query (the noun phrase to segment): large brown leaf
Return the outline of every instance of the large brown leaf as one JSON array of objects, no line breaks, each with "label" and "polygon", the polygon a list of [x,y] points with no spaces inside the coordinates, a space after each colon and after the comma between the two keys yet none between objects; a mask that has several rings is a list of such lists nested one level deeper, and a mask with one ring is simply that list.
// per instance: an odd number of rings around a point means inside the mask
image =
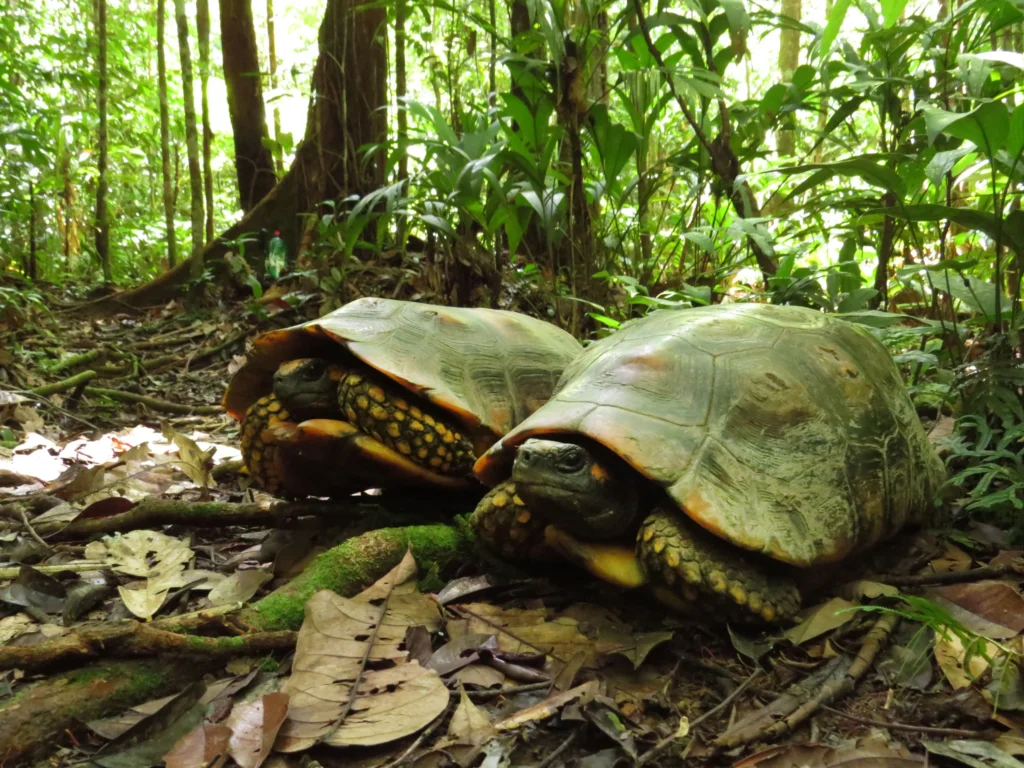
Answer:
[{"label": "large brown leaf", "polygon": [[400,564],[379,581],[354,598],[345,598],[328,591],[317,592],[307,603],[305,620],[299,633],[292,676],[281,689],[290,696],[289,714],[274,746],[278,751],[295,752],[320,743],[338,746],[381,744],[414,733],[427,725],[448,706],[449,694],[438,674],[409,659],[404,640],[409,627],[425,626],[432,631],[440,626],[439,610],[433,600],[417,592],[414,578],[417,566],[409,553]]}]

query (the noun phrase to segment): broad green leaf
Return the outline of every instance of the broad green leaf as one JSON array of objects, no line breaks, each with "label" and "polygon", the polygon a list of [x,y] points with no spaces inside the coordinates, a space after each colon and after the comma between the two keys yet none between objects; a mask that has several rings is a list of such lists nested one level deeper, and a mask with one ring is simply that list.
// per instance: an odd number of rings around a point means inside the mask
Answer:
[{"label": "broad green leaf", "polygon": [[446,234],[454,239],[458,239],[454,230],[449,223],[449,222],[442,218],[431,214],[424,214],[420,217],[426,224],[435,228]]},{"label": "broad green leaf", "polygon": [[[966,228],[982,232],[995,241],[999,233],[995,217],[989,212],[966,208],[958,208],[935,204],[922,204],[910,206],[877,209],[872,213],[882,213],[898,219],[921,222],[950,220]],[[1024,254],[1024,212],[1018,211],[1022,216],[1009,215],[1003,222],[1002,232],[1004,244],[1019,253]]]},{"label": "broad green leaf", "polygon": [[777,113],[780,109],[784,101],[788,91],[787,87],[781,83],[777,83],[769,88],[762,97],[760,103],[760,108],[763,114]]},{"label": "broad green leaf", "polygon": [[713,254],[715,251],[715,246],[713,240],[706,234],[702,232],[691,231],[683,233],[682,237],[686,240],[696,244],[706,252]]},{"label": "broad green leaf", "polygon": [[881,0],[881,5],[884,22],[884,27],[887,29],[893,27],[900,18],[907,4],[908,0]]},{"label": "broad green leaf", "polygon": [[925,170],[925,175],[934,186],[940,186],[945,176],[961,158],[971,153],[971,148],[964,146],[955,149],[936,153],[934,157],[930,160]]},{"label": "broad green leaf", "polygon": [[933,143],[939,132],[970,141],[991,158],[998,149],[1002,148],[1010,128],[1010,120],[1006,106],[1001,102],[988,102],[966,113],[951,112],[940,108],[927,108],[923,110],[929,141]]},{"label": "broad green leaf", "polygon": [[610,119],[607,109],[602,105],[596,105],[591,111],[593,118],[592,124],[595,142],[600,158],[606,184],[610,188],[618,188],[618,176],[637,148],[639,142],[636,134]]},{"label": "broad green leaf", "polygon": [[904,182],[897,173],[867,157],[856,157],[851,159],[829,163],[815,163],[792,166],[776,169],[778,172],[788,175],[806,172],[813,170],[850,177],[857,177],[871,185],[895,192],[898,196],[902,197],[904,193]]},{"label": "broad green leaf", "polygon": [[1011,160],[1016,160],[1024,151],[1024,105],[1018,105],[1012,113],[1006,142],[1006,148]]},{"label": "broad green leaf", "polygon": [[1003,50],[996,50],[970,54],[962,54],[958,57],[958,61],[963,60],[979,60],[1000,63],[1012,66],[1018,69],[1024,70],[1024,54],[1016,52]]},{"label": "broad green leaf", "polygon": [[846,15],[853,0],[835,0],[832,12],[829,18],[820,40],[818,52],[818,56],[822,61],[826,61],[830,50],[843,24]]},{"label": "broad green leaf", "polygon": [[859,311],[865,309],[873,298],[878,295],[877,289],[866,287],[861,287],[855,289],[840,301],[836,311],[842,313],[846,313]]},{"label": "broad green leaf", "polygon": [[921,320],[913,316],[879,310],[862,310],[853,312],[836,314],[836,318],[873,328],[888,328],[908,322],[912,322],[916,324],[922,324]]}]

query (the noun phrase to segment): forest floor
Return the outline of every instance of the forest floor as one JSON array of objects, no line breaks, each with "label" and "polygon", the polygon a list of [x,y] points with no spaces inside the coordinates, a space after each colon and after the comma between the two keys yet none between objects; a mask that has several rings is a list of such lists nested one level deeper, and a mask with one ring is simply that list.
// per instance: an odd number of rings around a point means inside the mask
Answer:
[{"label": "forest floor", "polygon": [[[836,572],[815,573],[807,610],[793,627],[772,631],[675,616],[652,600],[585,579],[567,568],[515,572],[467,552],[457,516],[472,511],[473,499],[357,497],[347,503],[281,503],[249,488],[240,467],[237,424],[218,405],[250,335],[315,316],[315,307],[267,297],[256,314],[250,304],[189,309],[177,301],[141,314],[87,319],[59,310],[55,294],[48,313],[8,311],[0,356],[3,418],[0,452],[0,764],[91,762],[109,767],[218,765],[228,755],[240,765],[290,764],[310,755],[325,766],[552,766],[679,765],[898,767],[916,765],[1022,766],[1014,756],[1024,754],[1024,683],[1020,670],[1024,608],[1020,561],[998,530],[981,525],[909,533]],[[300,610],[272,609],[276,597],[298,595]],[[394,540],[366,531],[411,525]],[[106,685],[75,697],[72,682],[87,687],[100,678]],[[309,598],[322,585],[344,594]],[[123,664],[146,663],[147,678]],[[410,541],[415,564],[401,556]]]}]

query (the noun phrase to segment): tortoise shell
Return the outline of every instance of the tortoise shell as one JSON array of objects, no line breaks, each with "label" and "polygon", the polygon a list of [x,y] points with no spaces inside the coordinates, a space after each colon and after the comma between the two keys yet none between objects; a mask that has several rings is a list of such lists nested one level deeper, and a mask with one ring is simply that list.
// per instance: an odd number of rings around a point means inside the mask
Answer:
[{"label": "tortoise shell", "polygon": [[591,346],[566,369],[551,400],[491,448],[475,465],[477,475],[489,485],[507,476],[517,446],[531,437],[584,436],[609,448],[635,470],[662,488],[684,513],[712,533],[736,545],[797,566],[837,561],[927,516],[944,477],[944,467],[929,442],[887,349],[863,328],[806,308],[734,303],[697,309],[659,311],[632,323]]},{"label": "tortoise shell", "polygon": [[548,400],[562,370],[583,348],[569,333],[536,318],[501,310],[453,308],[395,300],[368,297],[354,301],[318,319],[286,329],[267,332],[256,338],[243,366],[236,372],[223,398],[224,408],[239,420],[253,403],[272,391],[274,371],[285,361],[306,357],[336,358],[349,354],[440,407],[454,414],[478,442],[488,446]]}]

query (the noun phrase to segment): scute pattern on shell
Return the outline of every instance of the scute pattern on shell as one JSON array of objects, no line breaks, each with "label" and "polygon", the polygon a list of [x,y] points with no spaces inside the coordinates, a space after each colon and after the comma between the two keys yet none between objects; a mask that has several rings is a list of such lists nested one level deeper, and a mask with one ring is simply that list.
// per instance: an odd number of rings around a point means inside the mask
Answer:
[{"label": "scute pattern on shell", "polygon": [[490,484],[506,475],[516,446],[532,436],[579,434],[604,444],[665,490],[682,511],[712,533],[736,545],[797,566],[836,561],[927,515],[945,473],[923,430],[887,349],[861,327],[808,309],[768,305],[738,304],[684,310],[655,312],[591,346],[567,368],[551,401],[495,445],[476,465],[477,475]]},{"label": "scute pattern on shell", "polygon": [[451,308],[412,302],[367,297],[352,302],[317,320],[257,337],[243,367],[235,375],[224,397],[224,406],[235,418],[241,418],[251,404],[271,391],[273,373],[283,361],[305,357],[333,357],[346,350],[365,363],[459,417],[478,436],[490,436],[486,443],[505,433],[548,399],[561,371],[583,348],[571,335],[549,323],[525,315],[499,310]]}]

